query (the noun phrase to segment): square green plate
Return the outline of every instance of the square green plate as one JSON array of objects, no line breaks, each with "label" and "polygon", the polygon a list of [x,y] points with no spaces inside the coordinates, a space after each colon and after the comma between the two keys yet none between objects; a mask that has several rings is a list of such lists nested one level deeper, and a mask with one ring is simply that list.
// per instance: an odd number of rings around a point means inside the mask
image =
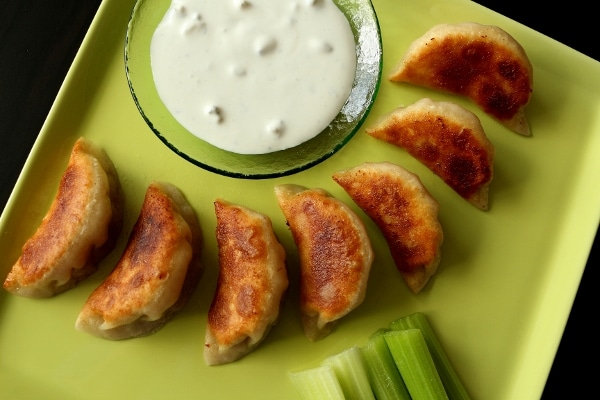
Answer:
[{"label": "square green plate", "polygon": [[[124,35],[134,0],[104,0],[30,155],[0,221],[0,274],[3,278],[49,207],[75,138],[85,136],[104,147],[117,166],[127,198],[125,228],[117,249],[102,264],[101,271],[74,289],[52,299],[33,300],[0,293],[0,387],[3,398],[86,399],[128,398],[159,399],[237,398],[254,399],[296,399],[286,372],[316,366],[324,357],[365,341],[368,335],[391,320],[418,310],[426,313],[474,399],[539,399],[566,322],[600,218],[600,80],[600,64],[561,44],[474,3],[464,0],[373,0],[382,28],[384,56],[384,78],[365,127],[381,114],[424,97],[453,100],[478,114],[497,151],[490,210],[484,213],[465,202],[416,161],[402,151],[365,135],[363,128],[343,150],[316,167],[290,177],[259,181],[238,180],[212,174],[192,165],[170,151],[153,135],[138,113],[128,89],[123,66]],[[180,187],[196,209],[206,237],[205,263],[207,270],[190,303],[163,329],[148,337],[119,342],[105,341],[76,331],[73,323],[89,293],[102,281],[117,260],[139,209],[147,186],[153,180],[166,180]],[[268,214],[290,257],[291,289],[280,321],[257,351],[230,365],[206,367],[202,355],[206,314],[215,286],[217,266],[213,201],[219,196]],[[377,255],[364,304],[340,322],[335,332],[320,342],[310,343],[303,336],[297,309],[297,253],[273,194],[274,184],[295,183],[310,187],[322,187],[354,207],[366,222]],[[436,23],[472,21],[502,26],[524,46],[534,66],[534,96],[526,111],[534,136],[525,138],[506,130],[462,99],[407,85],[392,84],[385,79],[410,42]],[[441,204],[440,219],[446,232],[440,271],[421,294],[410,294],[394,267],[380,233],[331,178],[332,172],[364,161],[393,161],[415,172]]]}]

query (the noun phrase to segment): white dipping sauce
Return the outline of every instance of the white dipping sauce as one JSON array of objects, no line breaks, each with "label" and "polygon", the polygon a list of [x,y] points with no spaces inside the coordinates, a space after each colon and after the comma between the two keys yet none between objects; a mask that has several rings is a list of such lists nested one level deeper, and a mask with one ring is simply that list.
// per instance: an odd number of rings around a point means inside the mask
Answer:
[{"label": "white dipping sauce", "polygon": [[153,76],[159,96],[176,120],[193,134],[219,148],[240,154],[263,154],[296,146],[316,136],[335,118],[349,96],[356,71],[356,53],[354,37],[346,17],[331,0],[174,0],[153,35],[151,45],[151,60]]}]

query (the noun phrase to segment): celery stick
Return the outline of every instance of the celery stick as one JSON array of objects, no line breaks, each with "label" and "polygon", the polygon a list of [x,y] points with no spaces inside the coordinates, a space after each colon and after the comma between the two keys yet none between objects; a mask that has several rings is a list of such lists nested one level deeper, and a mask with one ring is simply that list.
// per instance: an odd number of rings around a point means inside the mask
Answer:
[{"label": "celery stick", "polygon": [[411,399],[405,384],[395,363],[383,335],[386,331],[380,330],[371,336],[366,344],[360,348],[364,358],[368,377],[373,391],[378,400],[409,400]]},{"label": "celery stick", "polygon": [[400,373],[413,400],[429,400],[448,399],[447,395],[433,360],[421,331],[418,329],[408,329],[386,332],[384,337]]},{"label": "celery stick", "polygon": [[420,329],[426,342],[442,381],[450,399],[455,400],[470,400],[470,397],[460,378],[453,367],[448,357],[426,317],[422,312],[417,312],[390,322],[390,329],[401,330],[415,328]]},{"label": "celery stick", "polygon": [[336,375],[346,399],[351,400],[355,399],[360,400],[375,400],[363,361],[362,354],[357,346],[353,346],[339,353],[329,357],[322,361],[322,365],[331,367]]},{"label": "celery stick", "polygon": [[313,368],[289,373],[292,382],[296,388],[298,393],[303,400],[320,400],[324,399],[341,400],[346,400],[339,382],[332,368],[328,366],[320,366]]},{"label": "celery stick", "polygon": [[391,330],[391,328],[387,328],[380,328],[378,329],[373,333],[369,336],[369,339],[372,339],[378,336],[380,336]]}]

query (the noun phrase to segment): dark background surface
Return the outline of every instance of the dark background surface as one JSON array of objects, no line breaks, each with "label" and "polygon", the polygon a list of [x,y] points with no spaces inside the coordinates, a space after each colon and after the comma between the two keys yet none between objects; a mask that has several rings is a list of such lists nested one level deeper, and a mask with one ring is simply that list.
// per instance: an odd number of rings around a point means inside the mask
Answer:
[{"label": "dark background surface", "polygon": [[[0,211],[4,207],[33,144],[53,103],[57,93],[101,0],[0,0]],[[591,350],[596,347],[592,334],[593,330],[588,321],[594,321],[590,314],[592,284],[596,276],[593,266],[598,264],[599,240],[597,235],[587,266],[543,395],[544,400],[556,398],[578,398],[596,391],[597,376],[591,374],[597,370],[594,359],[590,360]],[[594,12],[587,7],[583,0],[576,0],[560,3],[554,8],[527,5],[525,1],[506,0],[499,2],[480,0],[481,4],[565,44],[570,47],[600,61],[600,48],[598,44],[597,23]]]}]

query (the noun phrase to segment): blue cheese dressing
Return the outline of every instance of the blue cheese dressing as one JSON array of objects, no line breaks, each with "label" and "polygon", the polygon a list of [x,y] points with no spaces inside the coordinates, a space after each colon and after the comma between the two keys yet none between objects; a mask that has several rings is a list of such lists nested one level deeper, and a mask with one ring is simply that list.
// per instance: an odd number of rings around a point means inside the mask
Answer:
[{"label": "blue cheese dressing", "polygon": [[351,91],[356,69],[356,53],[354,37],[346,17],[331,0],[174,0],[155,31],[151,43],[151,60],[153,77],[159,95],[165,106],[179,123],[194,135],[215,146],[228,151],[243,154],[263,154],[294,147],[316,136],[334,119],[346,101]]}]

